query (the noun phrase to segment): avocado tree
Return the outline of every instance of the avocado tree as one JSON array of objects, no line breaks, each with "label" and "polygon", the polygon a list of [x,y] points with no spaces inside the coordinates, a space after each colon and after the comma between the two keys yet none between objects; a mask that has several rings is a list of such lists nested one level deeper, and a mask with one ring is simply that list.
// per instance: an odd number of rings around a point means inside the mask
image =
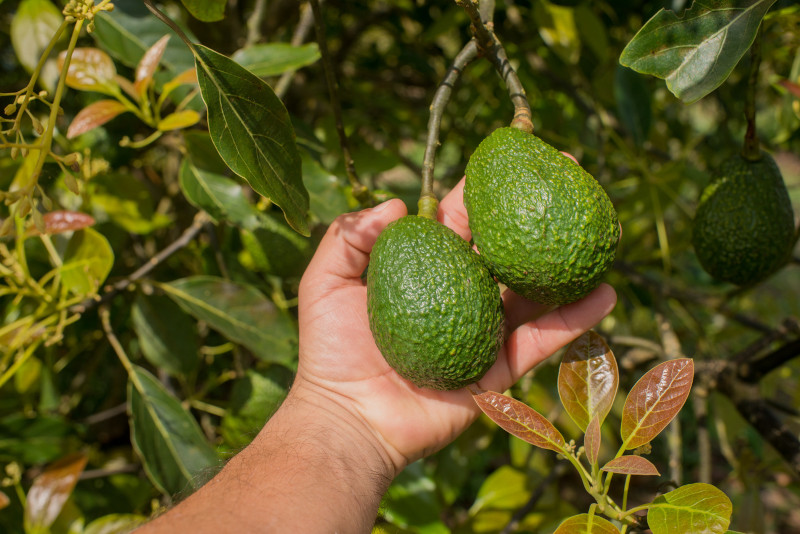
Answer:
[{"label": "avocado tree", "polygon": [[797,436],[800,291],[797,215],[800,211],[800,7],[788,0],[596,1],[581,0],[388,2],[224,0],[0,0],[0,321],[0,528],[11,533],[125,532],[199,486],[252,438],[285,396],[297,364],[297,291],[300,277],[326,227],[339,215],[398,196],[423,216],[460,180],[480,143],[508,126],[572,155],[610,198],[622,233],[605,279],[619,292],[618,306],[600,325],[504,393],[470,389],[485,414],[449,447],[411,465],[392,483],[376,520],[374,532],[714,532],[784,533],[800,530],[800,440]]}]

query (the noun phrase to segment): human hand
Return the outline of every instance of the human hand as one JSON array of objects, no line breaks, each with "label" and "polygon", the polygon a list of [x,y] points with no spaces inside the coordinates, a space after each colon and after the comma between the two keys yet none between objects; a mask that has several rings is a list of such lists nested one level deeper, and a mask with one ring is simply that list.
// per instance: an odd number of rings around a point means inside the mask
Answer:
[{"label": "human hand", "polygon": [[[405,205],[395,198],[374,208],[340,216],[329,228],[302,279],[299,298],[300,338],[300,364],[290,398],[296,401],[309,403],[335,421],[339,420],[367,450],[377,451],[393,477],[408,464],[445,446],[467,428],[480,413],[467,388],[445,392],[418,388],[390,369],[374,342],[368,323],[365,282],[361,277],[369,262],[369,253],[381,231],[392,221],[406,215]],[[553,310],[529,301],[507,290],[503,295],[507,324],[507,338],[495,364],[477,384],[484,389],[503,391],[539,362],[599,322],[615,306],[616,294],[610,286],[603,284],[582,300]],[[463,204],[463,180],[440,203],[439,220],[467,240],[471,237]]]}]

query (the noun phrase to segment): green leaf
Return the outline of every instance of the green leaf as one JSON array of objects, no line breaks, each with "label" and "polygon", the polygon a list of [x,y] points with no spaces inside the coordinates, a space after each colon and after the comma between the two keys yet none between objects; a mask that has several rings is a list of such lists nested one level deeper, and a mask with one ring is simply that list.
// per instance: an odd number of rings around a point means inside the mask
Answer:
[{"label": "green leaf", "polygon": [[232,59],[257,76],[261,77],[274,76],[288,71],[292,71],[314,63],[320,58],[320,53],[316,43],[311,43],[299,46],[294,46],[287,43],[264,43],[254,45],[238,50],[233,54]]},{"label": "green leaf", "polygon": [[585,432],[592,419],[597,418],[600,426],[611,408],[618,389],[619,373],[616,359],[603,338],[593,331],[588,331],[571,343],[565,352],[559,369],[558,384],[559,397],[567,412],[576,424]]},{"label": "green leaf", "polygon": [[191,204],[207,213],[217,221],[226,221],[247,229],[254,229],[259,226],[258,217],[259,213],[245,196],[241,185],[232,179],[213,172],[203,170],[195,166],[192,161],[187,158],[182,163],[179,176],[180,185],[184,195]]},{"label": "green leaf", "polygon": [[649,526],[653,534],[670,534],[676,532],[689,532],[699,534],[724,534],[729,526],[732,512],[732,504],[729,498],[721,491],[712,485],[703,483],[696,483],[683,486],[656,498],[650,506],[647,516]]},{"label": "green leaf", "polygon": [[301,236],[295,232],[280,218],[273,216],[269,213],[259,213],[259,226],[251,230],[242,229],[240,233],[244,249],[239,258],[243,265],[253,270],[270,274],[284,278],[300,278],[305,270],[315,250],[314,243],[309,239]]},{"label": "green leaf", "polygon": [[55,460],[62,455],[64,450],[68,449],[73,430],[71,424],[59,417],[40,415],[35,418],[28,417],[19,413],[0,418],[0,462],[8,463],[14,461],[29,465],[46,463]]},{"label": "green leaf", "polygon": [[186,128],[195,124],[199,121],[201,117],[199,113],[193,110],[182,110],[168,115],[159,121],[156,128],[161,131],[167,131]]},{"label": "green leaf", "polygon": [[631,135],[636,145],[640,147],[648,138],[652,120],[651,92],[645,83],[641,75],[627,68],[616,66],[614,82],[614,92],[617,108],[617,113],[626,129]]},{"label": "green leaf", "polygon": [[49,532],[49,528],[56,520],[65,505],[86,465],[88,458],[80,453],[73,453],[48,466],[34,481],[27,493],[24,520],[25,532]]},{"label": "green leaf", "polygon": [[196,370],[199,360],[200,345],[195,322],[173,301],[166,296],[138,293],[132,309],[132,317],[134,328],[137,334],[142,352],[150,363],[165,370],[174,376],[185,376]]},{"label": "green leaf", "polygon": [[128,232],[145,235],[169,225],[172,221],[170,217],[162,213],[155,212],[154,199],[151,190],[143,183],[128,173],[122,172],[110,172],[94,178],[89,184],[90,198],[92,213],[98,221],[110,221]]},{"label": "green leaf", "polygon": [[173,281],[161,286],[183,309],[197,318],[204,321],[232,341],[240,343],[249,349],[260,359],[293,366],[297,355],[297,337],[296,326],[288,315],[280,311],[254,287],[210,276],[195,276]]},{"label": "green leaf", "polygon": [[625,450],[637,448],[651,441],[663,430],[682,408],[691,390],[694,374],[693,360],[686,358],[676,358],[662,363],[647,372],[631,389],[624,404],[621,425],[621,436]]},{"label": "green leaf", "polygon": [[324,224],[331,224],[336,217],[350,210],[347,194],[339,179],[334,175],[322,168],[320,164],[304,153],[302,157],[303,178],[309,192],[311,213]]},{"label": "green leaf", "polygon": [[575,19],[575,12],[574,8],[557,5],[546,0],[539,0],[533,4],[533,17],[542,40],[567,64],[575,64],[579,60],[581,43]]},{"label": "green leaf", "polygon": [[108,275],[114,263],[114,253],[107,239],[103,235],[91,228],[87,228],[75,232],[68,242],[64,255],[61,273],[63,283],[71,292],[77,295],[86,295],[96,293]]},{"label": "green leaf", "polygon": [[499,468],[486,478],[479,490],[475,500],[469,511],[472,516],[476,515],[482,510],[490,508],[515,510],[522,506],[528,501],[531,491],[530,486],[531,477],[524,471],[506,465]]},{"label": "green leaf", "polygon": [[203,22],[213,22],[223,19],[227,0],[181,0],[184,6],[194,17]]},{"label": "green leaf", "polygon": [[599,516],[586,514],[581,514],[569,518],[562,522],[553,534],[619,534],[620,531],[611,523],[607,520]]},{"label": "green leaf", "polygon": [[144,516],[133,514],[111,514],[100,517],[88,524],[82,534],[127,534],[139,526],[147,522],[148,518]]},{"label": "green leaf", "polygon": [[310,235],[306,217],[309,206],[308,192],[302,182],[301,161],[288,113],[280,100],[265,82],[230,59],[201,45],[194,45],[196,53],[197,73],[202,95],[208,109],[209,130],[217,150],[230,168],[247,181],[256,192],[270,199],[283,210],[287,221],[295,230],[304,235]]},{"label": "green leaf", "polygon": [[642,73],[649,74],[666,80],[668,89],[685,103],[691,103],[707,95],[725,81],[754,40],[761,20],[776,0],[726,0],[722,1],[696,0],[680,18],[672,11],[662,9],[645,24],[627,45],[620,56],[620,63]]},{"label": "green leaf", "polygon": [[[11,20],[11,26],[10,30],[12,46],[19,62],[28,72],[33,72],[42,54],[59,27],[63,19],[60,9],[48,0],[22,0],[15,14]],[[49,60],[42,74],[41,81],[45,88],[52,89],[58,76],[58,70],[54,60]]]},{"label": "green leaf", "polygon": [[196,489],[203,482],[198,477],[202,472],[217,465],[217,456],[203,434],[197,422],[163,386],[157,379],[141,367],[135,366],[129,378],[128,393],[130,412],[131,438],[133,446],[142,460],[144,469],[153,484],[163,493],[170,495],[183,491],[188,486]]},{"label": "green leaf", "polygon": [[452,531],[443,524],[441,519],[442,507],[438,500],[436,483],[432,477],[425,473],[423,462],[418,461],[411,464],[396,477],[388,489],[381,504],[381,511],[387,521],[394,525],[420,533],[431,534],[437,533],[446,534]]}]

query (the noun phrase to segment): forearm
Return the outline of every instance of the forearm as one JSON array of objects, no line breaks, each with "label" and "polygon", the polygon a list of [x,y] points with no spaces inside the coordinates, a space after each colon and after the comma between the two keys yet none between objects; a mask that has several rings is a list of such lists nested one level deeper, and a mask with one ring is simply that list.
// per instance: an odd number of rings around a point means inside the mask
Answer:
[{"label": "forearm", "polygon": [[347,411],[316,396],[294,391],[248,447],[232,459],[218,475],[197,492],[163,516],[144,527],[136,534],[153,534],[164,532],[222,533],[227,532],[329,532],[348,533],[369,532],[374,522],[380,501],[394,474],[390,462],[371,442],[371,437]]}]

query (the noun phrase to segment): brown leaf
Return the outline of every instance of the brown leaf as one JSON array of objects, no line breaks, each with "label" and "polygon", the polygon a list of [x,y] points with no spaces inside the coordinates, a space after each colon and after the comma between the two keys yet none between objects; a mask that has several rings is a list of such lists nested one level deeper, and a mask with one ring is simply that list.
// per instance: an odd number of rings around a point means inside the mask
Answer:
[{"label": "brown leaf", "polygon": [[604,518],[597,516],[591,516],[588,514],[580,514],[569,518],[562,522],[553,534],[619,534],[620,532],[614,525]]},{"label": "brown leaf", "polygon": [[635,455],[625,455],[610,461],[603,466],[600,470],[619,474],[632,475],[655,476],[660,475],[656,467],[648,460],[643,457]]},{"label": "brown leaf", "polygon": [[79,111],[68,128],[67,134],[67,138],[71,139],[106,123],[127,110],[123,104],[115,100],[101,100],[93,103]]},{"label": "brown leaf", "polygon": [[538,447],[564,453],[565,449],[565,442],[563,437],[560,433],[547,419],[530,407],[523,403],[506,395],[491,391],[484,391],[480,393],[473,393],[473,397],[478,405],[485,414],[503,429],[515,436]]},{"label": "brown leaf", "polygon": [[619,374],[616,359],[603,338],[593,331],[588,331],[570,344],[565,353],[559,369],[558,389],[561,400],[567,412],[576,424],[584,431],[592,419],[598,417],[600,426],[611,408],[618,388]]},{"label": "brown leaf", "polygon": [[[107,94],[113,94],[113,88],[117,85],[115,80],[116,74],[116,68],[110,56],[100,49],[94,48],[79,48],[74,49],[65,81],[69,87],[80,90],[101,92]],[[66,56],[66,50],[59,55],[59,70],[63,67]]]},{"label": "brown leaf", "polygon": [[691,390],[694,373],[693,360],[686,358],[680,358],[663,362],[646,373],[634,386],[629,393],[623,408],[621,434],[625,450],[633,449],[648,443],[663,430],[682,408]]},{"label": "brown leaf", "polygon": [[585,432],[584,443],[584,451],[589,462],[593,465],[598,461],[601,443],[601,426],[598,418],[595,416],[589,424]]},{"label": "brown leaf", "polygon": [[27,494],[24,520],[27,531],[45,531],[53,524],[73,490],[76,483],[87,462],[87,457],[79,453],[73,453],[52,464],[35,479]]},{"label": "brown leaf", "polygon": [[800,85],[799,85],[788,80],[780,80],[778,83],[794,96],[800,99]]},{"label": "brown leaf", "polygon": [[138,94],[142,97],[145,95],[148,86],[151,82],[163,55],[170,37],[169,35],[164,35],[145,52],[138,64],[136,69],[134,85]]},{"label": "brown leaf", "polygon": [[9,498],[5,493],[0,491],[0,510],[7,507],[10,503],[10,499]]}]

